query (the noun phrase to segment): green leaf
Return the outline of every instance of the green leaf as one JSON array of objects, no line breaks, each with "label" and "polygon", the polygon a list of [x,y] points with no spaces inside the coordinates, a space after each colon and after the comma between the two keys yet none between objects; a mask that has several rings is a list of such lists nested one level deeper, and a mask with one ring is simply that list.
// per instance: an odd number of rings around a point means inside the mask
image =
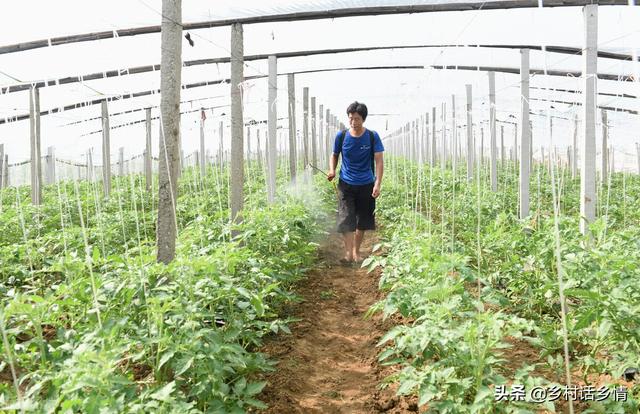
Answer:
[{"label": "green leaf", "polygon": [[246,389],[245,392],[246,395],[251,395],[251,396],[259,394],[266,385],[267,381],[262,381],[260,382],[252,382],[248,384]]},{"label": "green leaf", "polygon": [[366,267],[370,265],[375,259],[375,256],[370,256],[363,260],[361,267]]},{"label": "green leaf", "polygon": [[241,394],[244,393],[245,390],[247,385],[247,382],[245,377],[241,377],[235,384],[233,388],[234,388],[234,392],[237,394]]},{"label": "green leaf", "polygon": [[253,298],[252,297],[251,293],[248,291],[243,287],[237,287],[236,290],[240,295],[245,297],[249,299]]},{"label": "green leaf", "polygon": [[36,409],[37,407],[33,401],[29,400],[24,400],[20,402],[16,402],[7,406],[4,406],[0,408],[3,412],[14,411],[12,410],[19,411],[31,411]]},{"label": "green leaf", "polygon": [[172,358],[175,353],[175,351],[171,350],[164,352],[160,359],[157,369],[159,369],[171,358]]},{"label": "green leaf", "polygon": [[404,381],[403,381],[398,389],[397,394],[398,395],[409,395],[418,384],[418,382],[412,379],[408,379]]},{"label": "green leaf", "polygon": [[194,357],[192,357],[187,360],[183,362],[181,366],[179,365],[175,374],[177,376],[181,375],[182,374],[188,370],[191,366],[194,360]]},{"label": "green leaf", "polygon": [[251,398],[247,398],[243,401],[249,405],[250,405],[257,408],[263,409],[267,409],[269,407],[261,401]]},{"label": "green leaf", "polygon": [[97,247],[94,246],[92,253],[92,262],[95,263],[97,262],[100,256],[100,253]]},{"label": "green leaf", "polygon": [[591,324],[596,318],[598,314],[597,310],[595,309],[590,309],[579,317],[573,329],[580,330],[591,325]]},{"label": "green leaf", "polygon": [[382,337],[379,341],[377,345],[378,346],[382,345],[387,342],[395,339],[399,334],[403,333],[405,327],[401,326],[397,326],[393,328]]},{"label": "green leaf", "polygon": [[569,289],[565,289],[564,293],[567,296],[571,296],[577,298],[593,300],[600,300],[601,296],[599,293],[592,291],[584,289],[574,288]]},{"label": "green leaf", "polygon": [[251,304],[254,308],[256,311],[257,316],[263,316],[265,312],[264,306],[262,301],[260,297],[255,296],[251,298]]},{"label": "green leaf", "polygon": [[421,406],[432,400],[435,396],[436,395],[430,388],[426,387],[421,387],[419,394],[419,398],[418,405]]},{"label": "green leaf", "polygon": [[395,354],[395,349],[391,348],[386,348],[378,357],[378,361],[383,361],[389,357]]},{"label": "green leaf", "polygon": [[175,387],[175,381],[171,381],[171,382],[167,384],[163,387],[151,395],[151,398],[157,400],[165,402],[171,401],[170,396],[173,391],[174,391]]},{"label": "green leaf", "polygon": [[474,399],[474,404],[479,402],[483,400],[492,394],[492,391],[487,386],[481,385],[483,386],[480,386],[476,394],[475,401]]},{"label": "green leaf", "polygon": [[607,319],[604,319],[600,324],[599,328],[598,329],[598,333],[599,337],[603,338],[607,336],[609,332],[612,327],[612,323]]}]

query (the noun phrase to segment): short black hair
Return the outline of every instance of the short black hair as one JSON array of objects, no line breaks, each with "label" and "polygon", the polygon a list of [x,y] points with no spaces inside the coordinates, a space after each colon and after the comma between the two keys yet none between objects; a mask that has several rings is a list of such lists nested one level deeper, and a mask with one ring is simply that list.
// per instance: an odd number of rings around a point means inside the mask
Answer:
[{"label": "short black hair", "polygon": [[363,122],[367,118],[368,112],[367,106],[363,103],[356,101],[355,101],[348,106],[347,111],[346,111],[348,115],[353,113],[357,113],[363,118]]}]

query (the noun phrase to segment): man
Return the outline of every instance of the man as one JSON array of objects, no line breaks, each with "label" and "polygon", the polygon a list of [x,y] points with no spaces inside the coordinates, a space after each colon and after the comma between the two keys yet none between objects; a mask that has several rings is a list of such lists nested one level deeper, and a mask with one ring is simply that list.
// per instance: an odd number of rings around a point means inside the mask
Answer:
[{"label": "man", "polygon": [[342,152],[342,163],[339,175],[338,190],[339,194],[338,217],[338,232],[343,233],[345,253],[342,263],[361,262],[360,249],[366,230],[375,230],[375,200],[380,194],[381,183],[383,175],[383,155],[384,147],[377,132],[368,130],[363,125],[368,113],[366,105],[356,101],[348,106],[347,111],[350,128],[346,131],[339,131],[336,136],[328,174],[329,182],[334,179],[339,156]]}]

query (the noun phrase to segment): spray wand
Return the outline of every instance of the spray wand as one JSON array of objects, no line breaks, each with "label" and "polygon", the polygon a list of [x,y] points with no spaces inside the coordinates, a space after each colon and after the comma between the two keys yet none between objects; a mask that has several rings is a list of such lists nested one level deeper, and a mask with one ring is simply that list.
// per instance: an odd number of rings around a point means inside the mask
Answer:
[{"label": "spray wand", "polygon": [[[328,174],[319,168],[308,162],[307,167],[310,167],[317,171],[318,171],[324,175],[328,178]],[[335,181],[331,181],[335,190],[337,199],[339,200],[339,194]]]}]

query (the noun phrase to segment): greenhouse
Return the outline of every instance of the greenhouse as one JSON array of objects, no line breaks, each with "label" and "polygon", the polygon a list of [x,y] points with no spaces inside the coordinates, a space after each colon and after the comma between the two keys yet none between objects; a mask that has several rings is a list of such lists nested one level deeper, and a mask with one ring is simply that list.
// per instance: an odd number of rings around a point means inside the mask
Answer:
[{"label": "greenhouse", "polygon": [[0,413],[639,413],[640,407],[640,11],[635,0],[320,0],[309,2],[286,0],[134,0],[45,2],[26,0],[5,5],[0,46]]}]

